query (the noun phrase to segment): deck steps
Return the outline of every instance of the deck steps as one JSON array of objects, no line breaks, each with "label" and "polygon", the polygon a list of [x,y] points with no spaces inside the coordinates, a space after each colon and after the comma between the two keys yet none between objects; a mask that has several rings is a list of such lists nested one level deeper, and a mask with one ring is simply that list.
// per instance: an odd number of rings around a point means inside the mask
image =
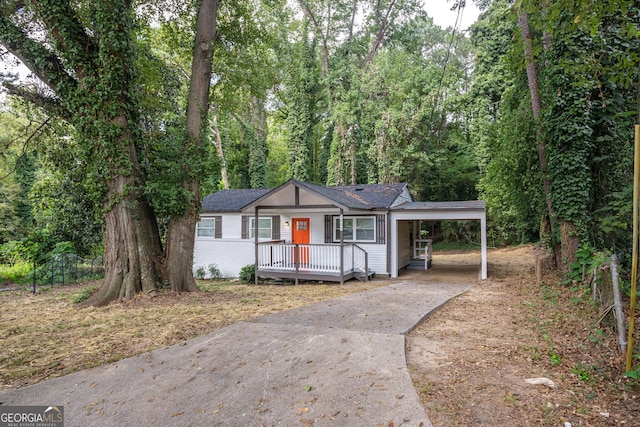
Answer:
[{"label": "deck steps", "polygon": [[366,278],[365,275],[364,271],[360,270],[358,270],[354,272],[354,276],[357,280],[362,281],[367,281],[372,279],[375,274],[374,270],[369,269],[369,272]]},{"label": "deck steps", "polygon": [[[425,270],[425,260],[423,259],[411,259],[409,264],[407,265],[406,269],[411,270]],[[429,260],[428,266],[431,267],[431,260]]]}]

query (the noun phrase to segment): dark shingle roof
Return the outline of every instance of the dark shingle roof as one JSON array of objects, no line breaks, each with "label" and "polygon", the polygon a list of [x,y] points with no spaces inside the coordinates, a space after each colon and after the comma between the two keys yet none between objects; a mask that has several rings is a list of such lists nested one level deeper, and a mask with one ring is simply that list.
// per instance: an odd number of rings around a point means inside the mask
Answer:
[{"label": "dark shingle roof", "polygon": [[406,183],[398,183],[394,184],[369,184],[328,187],[306,184],[309,188],[313,188],[317,192],[332,200],[350,208],[359,209],[364,209],[389,208],[406,187]]},{"label": "dark shingle roof", "polygon": [[207,196],[203,199],[202,206],[202,212],[240,212],[242,208],[271,191],[271,189],[237,189],[235,190],[222,190]]},{"label": "dark shingle roof", "polygon": [[[383,184],[367,184],[329,187],[306,183],[300,181],[292,180],[287,182],[310,190],[338,204],[351,209],[360,209],[364,210],[377,209],[386,209],[390,207],[406,187],[407,183]],[[268,194],[273,189],[242,189],[238,190],[227,190],[219,191],[204,198],[202,205],[203,212],[239,212],[246,206]]]}]

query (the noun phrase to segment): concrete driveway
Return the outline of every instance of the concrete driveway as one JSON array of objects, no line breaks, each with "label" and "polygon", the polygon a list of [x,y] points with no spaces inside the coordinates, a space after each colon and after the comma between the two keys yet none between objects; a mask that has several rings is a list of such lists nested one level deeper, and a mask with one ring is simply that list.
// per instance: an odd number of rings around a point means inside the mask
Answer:
[{"label": "concrete driveway", "polygon": [[448,300],[470,288],[473,283],[427,283],[409,279],[381,288],[236,324],[179,345],[163,348],[131,358],[0,394],[2,405],[64,405],[65,426],[374,426],[432,426],[412,384],[405,361],[405,335],[424,318]]}]

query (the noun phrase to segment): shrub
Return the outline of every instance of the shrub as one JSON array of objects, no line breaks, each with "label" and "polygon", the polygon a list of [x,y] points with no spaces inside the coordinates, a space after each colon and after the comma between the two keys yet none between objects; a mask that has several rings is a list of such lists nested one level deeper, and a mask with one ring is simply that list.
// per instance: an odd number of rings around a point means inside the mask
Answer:
[{"label": "shrub", "polygon": [[5,264],[14,265],[29,260],[28,255],[24,246],[21,241],[8,241],[0,246],[0,263]]},{"label": "shrub", "polygon": [[18,282],[22,279],[32,274],[32,265],[29,263],[19,263],[11,266],[7,265],[0,265],[0,282],[7,280],[14,282]]},{"label": "shrub", "polygon": [[198,266],[194,274],[194,277],[197,279],[201,280],[205,279],[206,273],[206,271],[204,267],[200,266]]},{"label": "shrub", "polygon": [[209,274],[209,278],[212,279],[222,279],[222,274],[219,269],[217,265],[218,264],[210,264],[207,269]]},{"label": "shrub", "polygon": [[72,242],[67,241],[64,241],[56,243],[55,247],[51,250],[50,255],[72,254],[76,254],[76,251]]},{"label": "shrub", "polygon": [[246,283],[250,284],[255,282],[255,266],[254,264],[250,264],[241,268],[239,275],[240,280],[244,283]]}]

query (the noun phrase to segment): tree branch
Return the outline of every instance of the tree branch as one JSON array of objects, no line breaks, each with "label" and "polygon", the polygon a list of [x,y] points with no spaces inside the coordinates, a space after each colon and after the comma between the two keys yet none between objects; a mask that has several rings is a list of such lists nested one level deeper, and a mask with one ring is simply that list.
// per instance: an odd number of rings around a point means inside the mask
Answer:
[{"label": "tree branch", "polygon": [[27,34],[10,21],[9,17],[0,12],[0,42],[7,50],[21,61],[31,72],[60,97],[64,96],[71,90],[76,87],[76,81],[66,71],[64,66],[58,57],[48,50],[44,45],[29,38]]},{"label": "tree branch", "polygon": [[82,81],[87,74],[95,67],[95,57],[98,49],[95,42],[87,33],[84,27],[76,17],[76,12],[67,0],[39,0],[32,3],[40,18],[55,42],[59,53],[74,70],[77,76],[78,80]]},{"label": "tree branch", "polygon": [[24,87],[11,84],[5,81],[4,86],[11,96],[12,95],[18,96],[36,106],[44,110],[51,115],[61,118],[69,122],[72,120],[72,114],[55,98],[48,97],[36,92],[28,90]]},{"label": "tree branch", "polygon": [[[323,32],[319,22],[311,9],[308,5],[304,0],[299,0],[299,3],[303,9],[305,14],[311,21],[316,30],[316,33],[320,35],[322,41],[323,57],[323,74],[326,78],[329,70],[329,57],[327,37]],[[331,11],[329,5],[329,17]],[[329,23],[326,30],[328,34],[328,29]]]},{"label": "tree branch", "polygon": [[[364,68],[373,58],[378,50],[384,39],[384,35],[388,28],[389,22],[389,18],[395,4],[396,0],[392,0],[387,9],[385,15],[379,23],[378,31],[370,49],[364,59],[360,63],[360,68]],[[376,10],[377,17],[379,17],[379,10]]]},{"label": "tree branch", "polygon": [[[49,122],[51,118],[46,118],[44,122],[38,125],[38,127],[33,131],[31,133],[27,138],[22,144],[22,154],[25,154],[27,148],[30,143],[45,127]],[[16,171],[17,164],[14,163],[13,167],[8,170],[6,174],[0,177],[0,181],[5,179]],[[3,148],[3,151],[0,151],[0,154],[4,156],[4,150],[8,149],[10,145],[12,145],[16,140],[9,140]]]}]

